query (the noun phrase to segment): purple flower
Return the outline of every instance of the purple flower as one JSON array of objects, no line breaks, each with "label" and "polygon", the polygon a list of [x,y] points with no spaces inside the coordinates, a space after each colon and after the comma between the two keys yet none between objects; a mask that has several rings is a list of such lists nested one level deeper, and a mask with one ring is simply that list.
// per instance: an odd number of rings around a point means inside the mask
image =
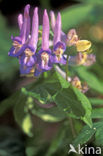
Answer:
[{"label": "purple flower", "polygon": [[53,42],[54,46],[53,51],[53,59],[54,57],[53,62],[56,63],[66,64],[66,60],[64,59],[63,54],[66,49],[66,47],[65,43],[61,41],[61,16],[59,12],[58,14],[55,26],[54,33],[54,37]]},{"label": "purple flower", "polygon": [[24,50],[25,46],[24,48],[23,46],[25,43],[28,37],[28,36],[30,29],[30,20],[29,13],[30,5],[26,5],[25,9],[24,10],[24,19],[22,22],[22,18],[23,20],[21,13],[18,17],[18,22],[20,30],[20,35],[16,37],[13,37],[12,35],[11,39],[13,40],[13,45],[8,54],[9,56],[16,57],[20,56]]},{"label": "purple flower", "polygon": [[35,68],[32,66],[28,67],[22,64],[20,66],[20,71],[21,75],[32,74],[34,74]]},{"label": "purple flower", "polygon": [[[20,35],[15,37],[12,36],[11,38],[13,41],[13,45],[8,54],[10,56],[17,57],[19,61],[20,67],[20,73],[23,75],[31,75],[38,76],[42,73],[46,71],[51,70],[53,66],[53,64],[57,63],[60,64],[66,64],[67,58],[65,54],[64,53],[66,49],[66,45],[71,46],[76,46],[79,41],[78,36],[75,30],[76,29],[72,29],[68,32],[67,36],[62,30],[61,25],[61,15],[59,12],[56,19],[53,11],[50,12],[51,20],[51,26],[53,33],[50,33],[49,23],[49,19],[46,8],[44,11],[43,17],[42,32],[41,30],[39,31],[39,23],[38,10],[37,6],[34,10],[34,12],[32,20],[32,28],[30,32],[30,18],[29,13],[30,5],[26,5],[25,9],[24,10],[24,15],[20,14],[19,14],[18,18],[18,22],[20,33]],[[88,66],[94,63],[95,61],[95,56],[93,55],[88,55],[85,53],[81,54],[83,53],[77,52],[79,53],[75,56],[69,56],[69,65],[83,65]],[[41,39],[41,48],[38,52],[37,50],[37,45],[39,48],[38,39],[38,38]],[[52,38],[53,36],[53,40],[52,41],[51,37],[49,41],[49,32]],[[39,36],[39,33],[40,31],[43,37]],[[53,46],[52,50],[49,48]]]},{"label": "purple flower", "polygon": [[[69,60],[69,65],[75,66],[78,65],[91,66],[94,62],[95,64],[96,58],[97,57],[93,54],[91,54],[81,53],[80,52],[75,56],[69,56],[68,62]],[[65,56],[64,54],[65,60],[67,58],[66,54]]]},{"label": "purple flower", "polygon": [[23,25],[23,16],[24,15],[20,14],[18,16],[18,22],[19,28],[21,31],[21,29]]},{"label": "purple flower", "polygon": [[43,19],[43,25],[42,40],[42,45],[41,49],[36,55],[37,59],[36,68],[36,73],[35,71],[34,75],[38,75],[42,72],[49,70],[52,68],[52,63],[51,58],[52,60],[51,50],[49,48],[49,20],[48,15],[46,10],[44,10]]},{"label": "purple flower", "polygon": [[67,41],[66,42],[68,46],[72,46],[76,44],[76,43],[79,39],[78,40],[78,36],[75,29],[71,29],[71,31],[70,29],[67,35]]},{"label": "purple flower", "polygon": [[[32,23],[32,28],[31,37],[28,42],[28,43],[23,46],[24,47],[24,51],[21,57],[20,56],[20,61],[21,67],[20,65],[21,71],[22,74],[22,69],[23,67],[23,71],[24,73],[24,68],[23,66],[29,67],[33,67],[36,61],[36,58],[35,53],[37,48],[38,36],[38,29],[39,25],[38,16],[38,10],[37,6],[34,10],[34,13]],[[28,69],[32,69],[30,68],[26,69],[29,71]]]},{"label": "purple flower", "polygon": [[[55,32],[55,28],[56,20],[55,15],[53,11],[50,12],[51,20],[51,27],[53,32]],[[66,34],[61,30],[61,40],[62,42],[66,42],[67,38]]]}]

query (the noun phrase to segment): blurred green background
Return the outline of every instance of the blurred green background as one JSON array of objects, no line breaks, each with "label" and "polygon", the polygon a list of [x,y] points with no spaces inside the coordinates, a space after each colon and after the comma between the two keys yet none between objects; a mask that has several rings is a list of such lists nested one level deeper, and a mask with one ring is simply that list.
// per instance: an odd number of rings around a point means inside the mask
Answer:
[{"label": "blurred green background", "polygon": [[[33,78],[26,78],[20,77],[19,72],[19,67],[18,62],[16,58],[11,58],[7,55],[12,43],[11,39],[11,35],[17,36],[18,32],[17,17],[18,13],[23,12],[23,8],[27,3],[31,4],[31,14],[35,6],[39,6],[39,14],[41,18],[44,8],[48,8],[48,12],[53,9],[57,14],[57,11],[60,11],[62,15],[62,27],[64,32],[66,33],[72,28],[76,29],[80,39],[86,39],[91,41],[93,46],[92,45],[93,52],[96,56],[96,62],[93,66],[81,68],[77,70],[73,68],[76,72],[80,76],[82,80],[87,81],[91,88],[87,94],[91,99],[91,103],[93,97],[98,97],[101,101],[103,97],[103,88],[102,90],[103,82],[103,0],[62,0],[64,1],[58,0],[21,0],[23,1],[17,0],[0,0],[0,101],[1,99],[0,108],[0,156],[52,156],[50,155],[57,156],[66,156],[68,151],[67,150],[72,138],[67,134],[71,133],[71,129],[65,125],[69,123],[63,123],[62,121],[54,123],[55,122],[49,123],[48,116],[47,118],[42,115],[42,121],[39,117],[32,115],[32,121],[34,126],[33,133],[34,135],[29,134],[29,136],[23,133],[21,129],[17,124],[14,117],[12,109],[13,109],[12,100],[16,97],[14,96],[7,102],[7,98],[11,97],[12,93],[23,86],[31,82],[33,82]],[[26,116],[24,124],[22,127],[27,134],[31,125],[29,116]],[[80,130],[82,126],[80,123],[76,122],[77,129]],[[18,103],[17,110],[21,111]],[[90,76],[91,81],[86,77]],[[101,115],[103,112],[103,110],[101,110]],[[91,141],[88,145],[93,143]],[[84,72],[88,70],[88,73]],[[44,111],[43,114],[47,113]],[[100,102],[103,104],[103,101]],[[91,82],[95,82],[91,84]],[[39,19],[42,20],[42,18]]]}]

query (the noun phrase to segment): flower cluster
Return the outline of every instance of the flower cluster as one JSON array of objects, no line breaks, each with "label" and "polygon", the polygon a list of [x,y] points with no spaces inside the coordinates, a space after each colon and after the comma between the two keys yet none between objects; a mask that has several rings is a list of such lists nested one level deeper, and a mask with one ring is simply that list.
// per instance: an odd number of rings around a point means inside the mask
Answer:
[{"label": "flower cluster", "polygon": [[[52,69],[54,64],[66,64],[66,61],[68,61],[70,65],[90,65],[94,63],[95,61],[95,56],[92,54],[87,54],[90,50],[91,44],[91,42],[87,40],[79,40],[78,36],[75,30],[73,29],[70,30],[67,35],[62,31],[61,20],[61,15],[59,12],[56,19],[53,11],[50,12],[51,22],[51,26],[53,34],[52,36],[52,40],[50,40],[50,26],[48,14],[46,9],[44,10],[43,17],[43,21],[41,33],[42,33],[42,37],[40,38],[39,33],[40,32],[39,28],[39,24],[38,7],[34,8],[34,12],[32,20],[32,29],[30,30],[31,26],[30,17],[29,15],[30,5],[26,5],[25,9],[24,10],[24,15],[20,14],[19,14],[18,18],[18,22],[20,31],[20,35],[15,37],[12,36],[11,38],[13,42],[12,46],[8,54],[9,56],[16,57],[18,58],[20,66],[20,71],[21,75],[31,75],[38,76],[42,73],[44,72]],[[76,56],[69,56],[69,60],[68,60],[67,59],[67,55],[65,55],[66,47],[68,46],[75,46],[77,50],[78,51]],[[38,51],[38,47],[39,39],[42,39],[41,40],[41,46],[39,50]]]}]

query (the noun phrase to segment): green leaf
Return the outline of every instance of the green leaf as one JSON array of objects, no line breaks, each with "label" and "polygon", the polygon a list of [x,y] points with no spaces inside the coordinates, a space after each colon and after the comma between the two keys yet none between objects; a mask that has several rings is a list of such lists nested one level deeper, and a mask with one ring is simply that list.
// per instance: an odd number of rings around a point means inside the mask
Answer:
[{"label": "green leaf", "polygon": [[[56,95],[55,100],[56,103],[59,108],[69,113],[70,113],[71,118],[72,117],[76,117],[75,116],[78,118],[79,117],[81,119],[87,124],[91,127],[92,127],[91,113],[91,109],[92,111],[91,105],[89,101],[85,95],[81,93],[78,89],[70,87],[68,88],[66,88],[61,91]],[[74,115],[74,116],[72,115],[73,113]]]},{"label": "green leaf", "polygon": [[[16,121],[22,129],[27,135],[32,136],[32,130],[31,132],[32,128],[32,123],[30,114],[28,112],[28,107],[30,107],[32,101],[31,99],[20,92],[17,94],[17,99],[13,102],[15,103],[14,110],[13,109],[14,116]],[[30,106],[27,106],[28,105]]]},{"label": "green leaf", "polygon": [[94,110],[93,108],[92,115],[91,117],[94,118],[103,118],[103,108],[95,108]]},{"label": "green leaf", "polygon": [[56,95],[55,100],[56,103],[58,107],[59,108],[69,113],[73,113],[74,114],[78,117],[84,116],[85,112],[84,108],[83,108],[81,103],[78,99],[73,90],[70,86],[69,88],[62,89],[62,91],[61,91]]},{"label": "green leaf", "polygon": [[95,98],[89,98],[89,102],[90,101],[92,105],[103,105],[103,99]]},{"label": "green leaf", "polygon": [[57,92],[61,90],[61,86],[59,82],[50,82],[52,83],[48,82],[44,82],[43,80],[43,82],[39,84],[36,86],[35,83],[30,86],[29,88],[28,86],[26,91],[24,91],[25,93],[26,94],[37,99],[38,100],[40,100],[38,101],[44,104],[49,103],[47,102],[52,102],[53,100],[53,95],[54,97],[57,93]]},{"label": "green leaf", "polygon": [[79,134],[73,142],[73,144],[76,148],[77,147],[79,143],[80,144],[82,145],[86,143],[92,138],[95,133],[96,130],[93,128],[88,127],[90,126],[84,126],[80,133]]},{"label": "green leaf", "polygon": [[38,104],[33,102],[33,107],[31,111],[32,113],[33,114],[39,117],[43,120],[47,122],[56,122],[61,121],[67,117],[65,113],[66,112],[62,112],[64,111],[57,109],[59,108],[55,106],[52,108],[47,108],[49,109],[43,108],[41,108]]},{"label": "green leaf", "polygon": [[95,123],[94,122],[94,126],[96,130],[95,137],[95,143],[98,145],[103,146],[103,120],[100,121]]},{"label": "green leaf", "polygon": [[56,73],[57,77],[60,83],[62,88],[68,88],[70,85],[70,83],[65,80],[57,71]]},{"label": "green leaf", "polygon": [[82,79],[88,83],[89,87],[93,89],[98,92],[103,93],[103,86],[101,82],[99,81],[95,75],[87,70],[86,69],[85,67],[80,67],[75,70],[79,73],[78,74]]},{"label": "green leaf", "polygon": [[21,91],[22,91],[24,95],[30,96],[36,98],[36,99],[41,101],[45,99],[41,97],[39,93],[38,94],[34,92],[29,91],[25,88],[22,88]]},{"label": "green leaf", "polygon": [[95,0],[85,0],[87,1],[81,0],[77,0],[79,1],[90,4],[98,4],[103,5],[103,1],[101,0],[97,0],[99,1]]},{"label": "green leaf", "polygon": [[82,120],[91,127],[92,127],[91,113],[92,109],[91,105],[87,97],[76,88],[73,87],[73,89],[78,98],[78,101],[79,99],[82,105],[85,110],[85,116],[80,118],[82,119]]},{"label": "green leaf", "polygon": [[95,136],[95,143],[101,146],[102,144],[103,146],[103,120],[102,120],[98,122],[96,122],[94,123],[92,128],[88,127],[89,126],[84,126],[83,128],[76,138],[73,142],[73,144],[76,148],[77,147],[79,143],[80,144],[82,145],[86,143],[94,136]]},{"label": "green leaf", "polygon": [[95,135],[95,143],[98,145],[103,146],[103,121],[101,127],[97,129],[97,131]]}]

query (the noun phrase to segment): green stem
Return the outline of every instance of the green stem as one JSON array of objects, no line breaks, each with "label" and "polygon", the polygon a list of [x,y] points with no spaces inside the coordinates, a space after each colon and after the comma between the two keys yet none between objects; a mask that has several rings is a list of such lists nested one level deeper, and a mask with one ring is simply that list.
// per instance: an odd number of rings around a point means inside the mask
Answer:
[{"label": "green stem", "polygon": [[66,68],[66,81],[68,81],[68,71],[69,73],[68,68],[69,60],[68,62],[69,56],[70,55],[67,55]]},{"label": "green stem", "polygon": [[[69,118],[69,121],[72,133],[72,134],[75,139],[76,135],[75,128],[74,127],[73,120],[70,116]],[[69,73],[68,69],[69,61],[68,62],[69,58],[69,55],[67,55],[66,68],[66,81],[68,81],[68,73]]]}]

